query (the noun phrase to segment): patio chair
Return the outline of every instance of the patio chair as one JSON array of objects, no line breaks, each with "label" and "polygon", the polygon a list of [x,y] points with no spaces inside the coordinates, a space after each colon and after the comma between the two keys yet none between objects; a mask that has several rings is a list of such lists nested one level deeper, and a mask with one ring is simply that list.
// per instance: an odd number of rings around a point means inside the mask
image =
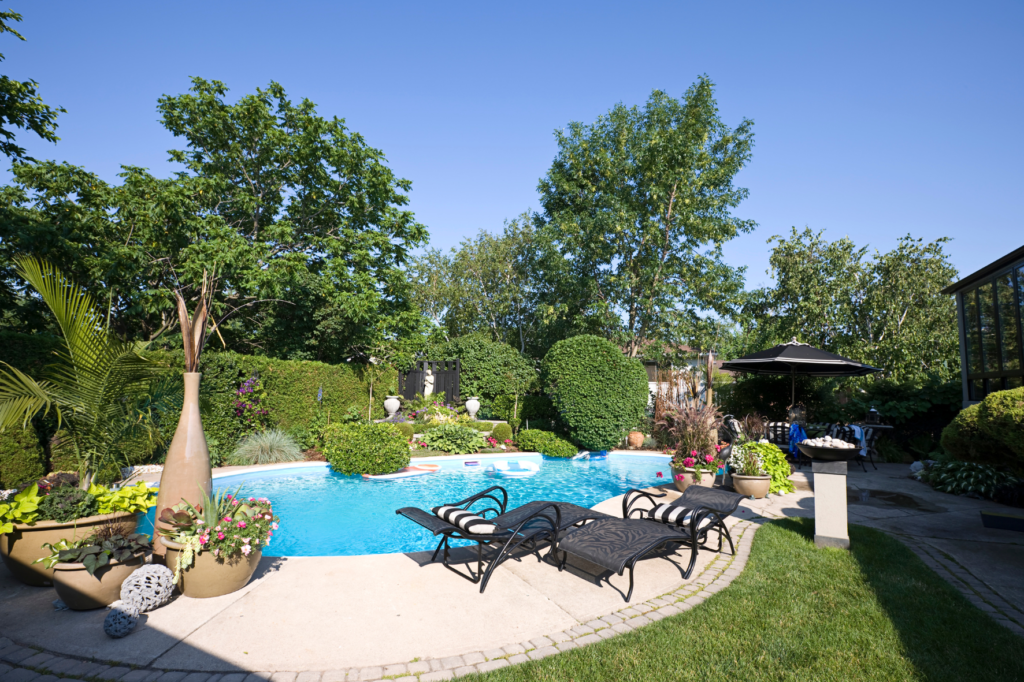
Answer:
[{"label": "patio chair", "polygon": [[[397,509],[396,513],[422,526],[441,539],[431,558],[431,562],[436,561],[439,552],[443,551],[443,566],[473,583],[481,582],[480,590],[482,594],[494,569],[521,547],[533,551],[544,541],[550,542],[549,556],[554,559],[559,533],[590,520],[610,517],[606,514],[565,502],[533,501],[511,510],[507,510],[508,492],[500,486],[493,486],[464,500],[433,508],[430,512],[412,507]],[[450,565],[450,540],[468,540],[477,543],[477,572],[465,574]],[[483,549],[485,545],[499,547],[498,551],[484,571]],[[491,506],[469,512],[470,508],[478,503]]]},{"label": "patio chair", "polygon": [[769,442],[776,445],[785,452],[788,448],[789,442],[789,437],[790,423],[786,422],[768,422],[768,438]]},{"label": "patio chair", "polygon": [[[683,574],[683,579],[688,579],[693,571],[699,548],[710,549],[706,546],[708,531],[718,531],[718,552],[722,550],[723,536],[728,540],[731,552],[735,554],[734,544],[723,520],[733,513],[743,499],[743,495],[691,485],[679,498],[667,505],[657,503],[656,499],[666,495],[633,489],[627,492],[623,499],[623,518],[610,517],[598,519],[569,532],[560,539],[557,550],[562,552],[560,568],[564,567],[569,553],[621,576],[628,566],[629,572],[629,588],[624,601],[629,602],[634,586],[634,570],[638,561],[651,553],[677,545],[690,547],[690,561]],[[635,506],[642,500],[649,500],[652,506],[649,510]]]}]

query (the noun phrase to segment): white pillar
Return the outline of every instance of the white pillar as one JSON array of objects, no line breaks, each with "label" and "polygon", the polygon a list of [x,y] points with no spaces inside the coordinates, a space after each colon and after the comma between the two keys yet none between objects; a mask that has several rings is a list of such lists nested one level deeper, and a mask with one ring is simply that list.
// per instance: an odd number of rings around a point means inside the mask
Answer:
[{"label": "white pillar", "polygon": [[846,483],[847,461],[836,462],[814,461],[812,465],[814,480],[815,545],[819,547],[835,547],[848,549],[850,545],[848,530],[847,501],[847,487]]}]

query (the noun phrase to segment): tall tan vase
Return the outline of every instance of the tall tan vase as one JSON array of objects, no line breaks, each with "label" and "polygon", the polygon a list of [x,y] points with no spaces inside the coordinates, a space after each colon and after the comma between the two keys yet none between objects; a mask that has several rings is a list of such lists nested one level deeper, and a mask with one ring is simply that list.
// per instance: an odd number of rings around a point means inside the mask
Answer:
[{"label": "tall tan vase", "polygon": [[[179,422],[167,454],[161,478],[156,510],[157,520],[162,510],[180,503],[184,499],[196,505],[200,498],[200,488],[208,494],[212,493],[212,477],[208,448],[201,421],[199,405],[199,390],[201,373],[187,371],[184,375],[184,402]],[[161,542],[153,542],[154,553],[165,554],[166,548]],[[157,521],[155,525],[159,529],[162,525]]]}]

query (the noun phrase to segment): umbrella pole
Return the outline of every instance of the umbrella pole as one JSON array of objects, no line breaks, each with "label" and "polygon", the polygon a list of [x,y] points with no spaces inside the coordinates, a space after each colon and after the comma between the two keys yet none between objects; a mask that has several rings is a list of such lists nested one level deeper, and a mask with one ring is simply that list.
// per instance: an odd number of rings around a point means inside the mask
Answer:
[{"label": "umbrella pole", "polygon": [[791,367],[791,402],[790,409],[795,405],[795,367]]}]

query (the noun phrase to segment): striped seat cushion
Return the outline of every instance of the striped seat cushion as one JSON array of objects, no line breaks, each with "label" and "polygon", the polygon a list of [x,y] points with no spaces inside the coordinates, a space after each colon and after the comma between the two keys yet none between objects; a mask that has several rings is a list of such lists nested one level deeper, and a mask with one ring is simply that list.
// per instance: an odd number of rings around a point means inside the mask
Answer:
[{"label": "striped seat cushion", "polygon": [[[649,511],[649,518],[663,523],[686,527],[690,523],[693,511],[684,507],[664,504],[659,504]],[[706,517],[698,524],[698,531],[712,523],[712,518]]]},{"label": "striped seat cushion", "polygon": [[461,508],[450,506],[440,506],[431,510],[436,516],[468,533],[480,535],[490,535],[495,533],[497,529],[496,524]]}]

